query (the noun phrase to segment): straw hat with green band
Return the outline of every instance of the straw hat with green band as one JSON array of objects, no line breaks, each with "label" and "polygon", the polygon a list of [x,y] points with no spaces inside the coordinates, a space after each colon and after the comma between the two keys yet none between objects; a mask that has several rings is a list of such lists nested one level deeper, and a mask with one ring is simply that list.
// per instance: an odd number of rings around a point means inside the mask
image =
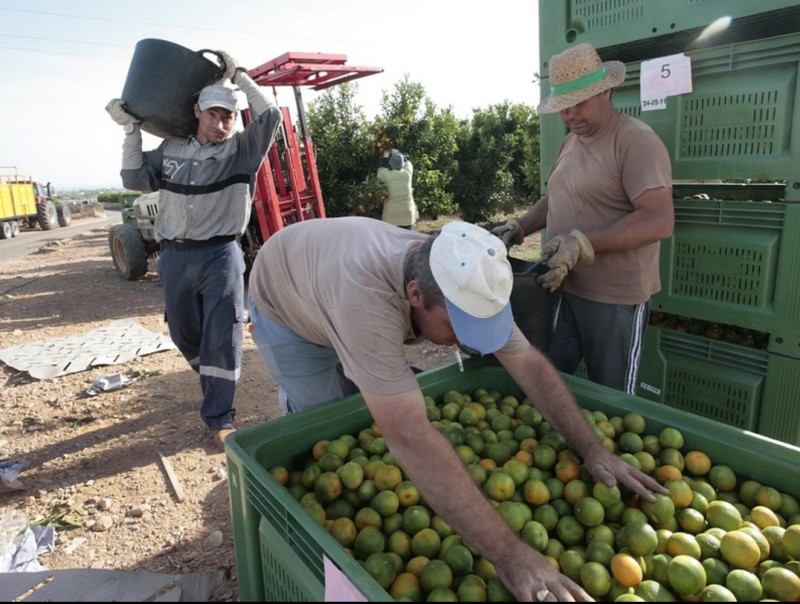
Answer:
[{"label": "straw hat with green band", "polygon": [[541,114],[558,112],[575,105],[603,91],[621,84],[625,78],[626,69],[625,64],[619,61],[602,62],[597,52],[591,44],[581,43],[551,57],[548,74],[552,93],[538,105],[537,111]]}]

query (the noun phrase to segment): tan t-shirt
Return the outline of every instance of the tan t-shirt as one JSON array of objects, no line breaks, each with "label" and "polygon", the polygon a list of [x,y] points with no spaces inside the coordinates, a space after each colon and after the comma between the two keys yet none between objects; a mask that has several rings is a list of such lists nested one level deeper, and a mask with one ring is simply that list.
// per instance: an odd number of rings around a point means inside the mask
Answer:
[{"label": "tan t-shirt", "polygon": [[[567,135],[548,176],[548,199],[547,238],[574,230],[589,231],[600,228],[617,221],[635,209],[632,201],[648,189],[672,186],[672,174],[669,153],[661,140],[650,127],[643,122],[622,114],[617,114],[588,145],[572,134]],[[564,291],[598,302],[617,304],[638,304],[646,301],[661,288],[659,270],[660,243],[656,242],[637,249],[623,252],[597,254],[593,265],[587,266],[579,262],[568,275],[563,284]]]},{"label": "tan t-shirt", "polygon": [[[401,229],[381,221],[360,216],[309,220],[289,226],[272,235],[260,249],[251,271],[248,290],[257,308],[272,320],[291,329],[299,336],[318,345],[335,349],[347,376],[363,391],[384,395],[398,394],[418,388],[418,382],[405,356],[404,345],[422,341],[413,331],[404,280],[404,266],[407,252],[429,238],[427,234]],[[506,350],[515,352],[527,349],[527,341],[516,326]]]}]

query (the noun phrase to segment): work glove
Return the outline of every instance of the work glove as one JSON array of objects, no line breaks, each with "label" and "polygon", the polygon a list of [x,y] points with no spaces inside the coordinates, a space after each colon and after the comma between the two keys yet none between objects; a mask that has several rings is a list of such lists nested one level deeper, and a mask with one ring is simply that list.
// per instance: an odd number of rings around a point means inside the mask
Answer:
[{"label": "work glove", "polygon": [[229,54],[224,51],[219,50],[217,51],[222,61],[223,77],[229,79],[233,83],[234,78],[236,75],[237,71],[245,71],[245,68],[239,66],[236,60],[232,58]]},{"label": "work glove", "polygon": [[493,228],[490,232],[502,240],[507,249],[513,245],[517,245],[523,242],[525,235],[523,230],[520,224],[517,220],[512,218],[503,225]]},{"label": "work glove", "polygon": [[588,265],[592,264],[594,260],[594,251],[590,242],[583,233],[578,230],[572,230],[569,234],[555,236],[542,246],[541,252],[543,257],[547,257],[546,264],[550,270],[536,280],[539,284],[553,292],[560,286],[566,276],[579,260]]},{"label": "work glove", "polygon": [[141,120],[130,114],[126,110],[125,102],[122,99],[116,98],[110,101],[106,106],[105,109],[116,123],[124,127],[126,133],[129,134],[133,132],[137,124],[141,124]]}]

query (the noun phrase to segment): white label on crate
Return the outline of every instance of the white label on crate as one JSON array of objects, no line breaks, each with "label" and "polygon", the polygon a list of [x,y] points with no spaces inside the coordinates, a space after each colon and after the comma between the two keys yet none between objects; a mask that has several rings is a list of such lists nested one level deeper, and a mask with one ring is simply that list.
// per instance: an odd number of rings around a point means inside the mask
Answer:
[{"label": "white label on crate", "polygon": [[325,582],[325,587],[324,602],[364,602],[368,601],[358,589],[351,581],[327,556],[323,555]]},{"label": "white label on crate", "polygon": [[673,96],[692,92],[691,65],[690,57],[683,54],[678,54],[641,62],[640,87],[641,111],[648,111],[666,108],[666,100],[668,96]]},{"label": "white label on crate", "polygon": [[661,391],[660,389],[656,387],[643,382],[640,383],[640,388],[643,390],[650,392],[657,395],[661,395]]}]

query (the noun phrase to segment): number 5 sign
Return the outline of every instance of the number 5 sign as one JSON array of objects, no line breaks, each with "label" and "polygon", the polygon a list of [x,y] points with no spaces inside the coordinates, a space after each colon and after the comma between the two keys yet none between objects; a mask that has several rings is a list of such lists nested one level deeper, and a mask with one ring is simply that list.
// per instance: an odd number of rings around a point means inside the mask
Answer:
[{"label": "number 5 sign", "polygon": [[678,54],[641,62],[640,87],[641,111],[666,109],[666,97],[692,92],[691,67],[691,62],[689,57],[683,54]]}]

